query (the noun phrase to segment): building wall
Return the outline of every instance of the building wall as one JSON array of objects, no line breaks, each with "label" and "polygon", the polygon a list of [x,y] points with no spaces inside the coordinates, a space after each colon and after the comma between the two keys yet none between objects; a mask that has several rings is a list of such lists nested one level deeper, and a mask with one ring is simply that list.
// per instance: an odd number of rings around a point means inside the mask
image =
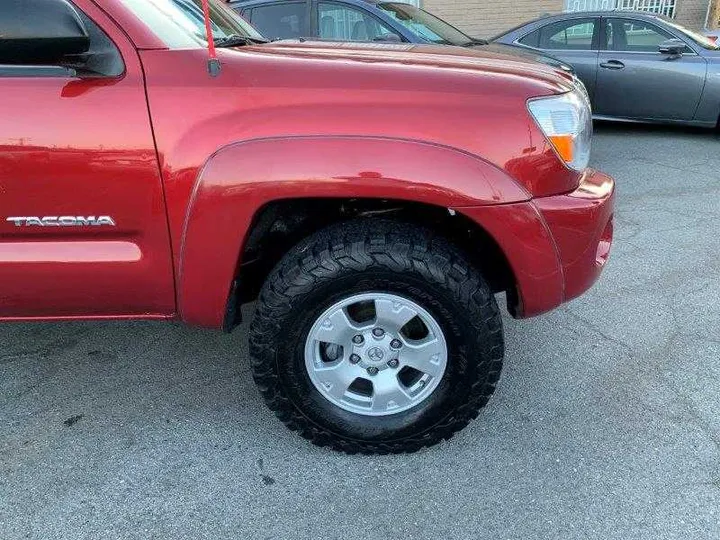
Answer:
[{"label": "building wall", "polygon": [[676,15],[675,19],[679,23],[694,29],[701,29],[704,27],[708,6],[708,0],[678,0]]},{"label": "building wall", "polygon": [[[520,24],[546,13],[554,13],[563,11],[566,0],[420,0],[421,7],[441,17],[473,37],[491,37]],[[701,29],[704,25],[709,0],[677,0],[676,21],[694,29]]]},{"label": "building wall", "polygon": [[545,13],[562,12],[564,4],[564,0],[421,0],[421,6],[428,11],[446,20],[473,37],[491,37],[511,28]]},{"label": "building wall", "polygon": [[720,25],[720,0],[714,0],[708,25],[709,29],[717,29]]}]

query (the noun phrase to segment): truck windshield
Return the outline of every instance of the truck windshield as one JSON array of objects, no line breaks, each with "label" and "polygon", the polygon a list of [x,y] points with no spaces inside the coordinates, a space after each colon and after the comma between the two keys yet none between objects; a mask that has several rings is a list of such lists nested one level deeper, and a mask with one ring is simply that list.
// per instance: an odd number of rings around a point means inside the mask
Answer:
[{"label": "truck windshield", "polygon": [[394,19],[416,34],[430,42],[449,45],[467,46],[476,43],[473,39],[439,18],[425,11],[404,3],[378,3],[377,7],[388,13]]},{"label": "truck windshield", "polygon": [[[171,47],[176,48],[207,45],[202,4],[202,0],[121,0],[128,7],[164,41]],[[221,41],[236,38],[248,38],[255,41],[265,41],[263,37],[248,23],[241,18],[219,1],[215,0],[210,0],[210,16],[214,41]]]}]

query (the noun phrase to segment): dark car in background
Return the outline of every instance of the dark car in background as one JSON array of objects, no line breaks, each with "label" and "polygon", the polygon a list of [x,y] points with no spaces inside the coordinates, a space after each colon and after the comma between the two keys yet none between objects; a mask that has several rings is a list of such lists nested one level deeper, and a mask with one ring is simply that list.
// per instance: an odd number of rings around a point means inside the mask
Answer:
[{"label": "dark car in background", "polygon": [[592,12],[568,13],[543,17],[520,26],[494,38],[495,42],[553,55],[572,66],[587,88],[596,118],[646,122],[670,122],[716,128],[720,116],[720,47],[707,37],[683,27],[664,17],[648,13],[620,11]]},{"label": "dark car in background", "polygon": [[272,40],[309,38],[336,41],[437,44],[471,47],[481,47],[491,52],[513,55],[541,62],[572,73],[572,67],[549,55],[521,48],[498,44],[490,44],[485,40],[473,38],[439,18],[426,11],[406,3],[375,0],[231,0],[228,4],[239,13],[266,37]]}]

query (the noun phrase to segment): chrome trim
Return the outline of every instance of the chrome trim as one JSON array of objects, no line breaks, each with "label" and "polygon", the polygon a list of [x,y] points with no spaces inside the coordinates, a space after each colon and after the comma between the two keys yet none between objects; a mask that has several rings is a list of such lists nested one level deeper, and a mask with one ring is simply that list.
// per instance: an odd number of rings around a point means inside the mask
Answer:
[{"label": "chrome trim", "polygon": [[51,226],[68,227],[91,226],[116,226],[116,222],[112,217],[108,216],[46,216],[42,217],[36,216],[23,216],[19,217],[7,217],[5,222],[13,222],[16,227],[29,227],[33,226],[46,227]]}]

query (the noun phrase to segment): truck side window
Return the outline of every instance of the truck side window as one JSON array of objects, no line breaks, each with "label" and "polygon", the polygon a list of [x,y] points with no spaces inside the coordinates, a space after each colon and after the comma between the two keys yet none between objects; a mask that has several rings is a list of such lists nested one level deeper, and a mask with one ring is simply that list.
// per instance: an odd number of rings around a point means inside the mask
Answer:
[{"label": "truck side window", "polygon": [[265,37],[272,40],[277,39],[296,39],[301,37],[305,37],[307,5],[303,2],[289,2],[285,3],[275,3],[253,7],[250,21],[253,26]]}]

